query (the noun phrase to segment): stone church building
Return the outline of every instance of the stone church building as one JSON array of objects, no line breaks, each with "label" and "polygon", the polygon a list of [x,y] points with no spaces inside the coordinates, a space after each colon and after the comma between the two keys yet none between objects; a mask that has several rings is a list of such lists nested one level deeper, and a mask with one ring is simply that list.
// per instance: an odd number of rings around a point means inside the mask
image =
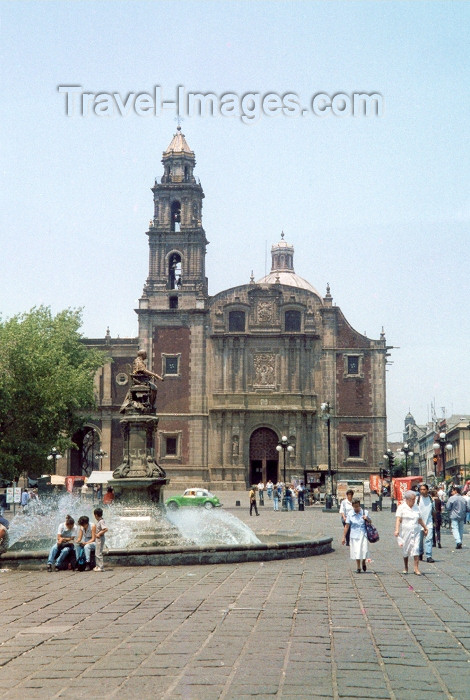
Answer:
[{"label": "stone church building", "polygon": [[122,460],[122,442],[119,410],[128,389],[130,366],[139,348],[146,350],[149,368],[165,379],[158,383],[158,408],[157,461],[165,468],[173,486],[206,485],[215,490],[242,488],[259,481],[283,479],[283,453],[275,449],[283,435],[295,449],[287,454],[286,478],[307,478],[310,483],[325,484],[328,461],[327,423],[322,418],[321,403],[330,403],[330,459],[337,478],[364,478],[377,471],[386,443],[385,372],[387,349],[384,334],[376,341],[353,330],[333,300],[328,286],[324,297],[308,282],[294,272],[294,247],[282,236],[271,248],[272,266],[268,276],[209,296],[205,267],[207,241],[202,222],[203,187],[194,175],[195,157],[179,128],[163,154],[163,175],[152,187],[154,206],[148,232],[149,269],[137,310],[140,335],[134,339],[105,338],[85,341],[87,345],[100,347],[113,358],[95,377],[99,411],[86,430],[75,438],[79,448],[69,455],[68,473],[80,474],[93,468],[114,469]]}]

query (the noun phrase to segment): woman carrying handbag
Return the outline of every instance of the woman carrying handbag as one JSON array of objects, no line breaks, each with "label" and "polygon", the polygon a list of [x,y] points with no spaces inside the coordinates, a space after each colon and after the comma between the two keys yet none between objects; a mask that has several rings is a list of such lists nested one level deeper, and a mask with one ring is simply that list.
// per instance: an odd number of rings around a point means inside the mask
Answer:
[{"label": "woman carrying handbag", "polygon": [[368,542],[366,530],[366,522],[370,522],[367,510],[362,510],[361,506],[360,499],[356,497],[351,502],[353,509],[347,516],[343,533],[342,544],[345,545],[348,532],[350,533],[350,559],[356,560],[356,573],[361,574],[361,564],[364,572],[367,570],[366,561],[368,554]]}]

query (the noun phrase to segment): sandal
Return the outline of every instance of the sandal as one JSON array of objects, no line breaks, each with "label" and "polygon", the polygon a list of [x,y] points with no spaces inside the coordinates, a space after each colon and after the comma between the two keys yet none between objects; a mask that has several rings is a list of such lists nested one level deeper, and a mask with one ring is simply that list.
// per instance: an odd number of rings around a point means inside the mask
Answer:
[{"label": "sandal", "polygon": [[418,576],[422,576],[421,572],[417,571],[414,571],[414,574]]},{"label": "sandal", "polygon": [[403,570],[402,573],[403,575],[407,575],[409,573],[408,570]]}]

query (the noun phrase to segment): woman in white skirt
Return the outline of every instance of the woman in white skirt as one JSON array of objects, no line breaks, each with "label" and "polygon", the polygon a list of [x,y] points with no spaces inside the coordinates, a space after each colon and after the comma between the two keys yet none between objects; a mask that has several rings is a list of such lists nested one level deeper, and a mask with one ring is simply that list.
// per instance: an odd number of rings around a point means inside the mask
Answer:
[{"label": "woman in white skirt", "polygon": [[361,562],[364,573],[367,570],[366,561],[368,550],[368,542],[366,534],[365,521],[369,520],[368,515],[368,511],[361,508],[360,499],[356,497],[351,500],[352,511],[350,511],[346,518],[342,542],[343,546],[346,542],[346,538],[348,531],[350,534],[350,558],[356,561],[356,573],[361,573]]},{"label": "woman in white skirt", "polygon": [[425,537],[428,532],[426,525],[420,517],[418,506],[415,505],[416,493],[410,490],[405,493],[404,500],[397,509],[396,516],[395,537],[400,537],[399,543],[403,548],[404,568],[403,573],[408,574],[408,562],[409,556],[414,556],[414,573],[420,576],[419,567],[419,558],[420,532],[422,527]]}]

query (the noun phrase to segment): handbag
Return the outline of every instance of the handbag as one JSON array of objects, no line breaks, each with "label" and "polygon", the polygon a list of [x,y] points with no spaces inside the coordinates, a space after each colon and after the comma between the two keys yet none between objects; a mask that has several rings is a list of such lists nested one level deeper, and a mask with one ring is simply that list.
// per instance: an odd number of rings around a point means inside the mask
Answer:
[{"label": "handbag", "polygon": [[379,534],[377,530],[372,524],[370,521],[365,521],[365,524],[367,540],[371,543],[375,543],[375,542],[379,541]]}]

